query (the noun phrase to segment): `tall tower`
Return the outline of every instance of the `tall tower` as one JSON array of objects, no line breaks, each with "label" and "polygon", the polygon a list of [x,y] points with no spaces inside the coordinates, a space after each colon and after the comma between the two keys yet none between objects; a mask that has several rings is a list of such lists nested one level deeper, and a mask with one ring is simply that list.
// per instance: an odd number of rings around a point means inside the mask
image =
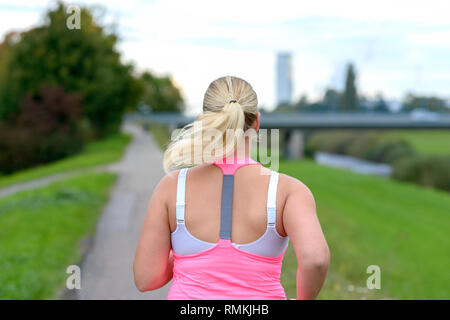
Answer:
[{"label": "tall tower", "polygon": [[281,52],[277,54],[276,77],[277,75],[276,84],[276,100],[277,106],[281,104],[288,104],[292,102],[292,86],[293,88],[292,79],[292,57],[291,53],[287,52]]}]

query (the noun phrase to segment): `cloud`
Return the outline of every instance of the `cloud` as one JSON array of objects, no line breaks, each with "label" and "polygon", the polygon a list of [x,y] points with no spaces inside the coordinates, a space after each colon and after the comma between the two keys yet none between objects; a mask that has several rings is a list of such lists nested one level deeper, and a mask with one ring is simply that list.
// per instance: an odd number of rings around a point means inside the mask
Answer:
[{"label": "cloud", "polygon": [[[276,1],[254,1],[230,0],[223,2],[200,0],[184,1],[164,0],[152,1],[130,0],[75,1],[87,5],[99,4],[107,7],[106,22],[117,21],[122,40],[119,47],[127,61],[133,61],[139,69],[150,69],[158,73],[171,74],[181,86],[192,112],[200,112],[203,95],[210,81],[220,76],[231,74],[245,78],[255,87],[262,105],[270,106],[274,104],[275,53],[280,50],[291,50],[294,56],[295,99],[305,92],[312,98],[318,98],[326,86],[338,86],[342,83],[345,64],[351,60],[355,63],[358,74],[358,83],[361,91],[370,94],[381,91],[390,96],[398,98],[408,91],[426,92],[449,96],[450,78],[449,46],[450,24],[448,17],[450,2],[446,1],[430,0],[426,2],[415,0],[378,1],[374,2],[351,0],[335,1],[317,0],[313,2],[280,0]],[[18,0],[12,8],[9,1],[0,1],[0,32],[4,33],[7,28],[25,28],[37,22],[42,12],[35,8],[45,8],[53,2],[46,1],[28,1]]]}]

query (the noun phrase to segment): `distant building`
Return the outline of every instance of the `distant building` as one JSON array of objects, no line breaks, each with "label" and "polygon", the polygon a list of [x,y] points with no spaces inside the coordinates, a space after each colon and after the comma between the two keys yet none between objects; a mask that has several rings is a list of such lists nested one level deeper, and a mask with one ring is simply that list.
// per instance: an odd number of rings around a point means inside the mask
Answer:
[{"label": "distant building", "polygon": [[277,57],[276,74],[276,100],[277,106],[281,104],[288,104],[292,103],[292,92],[293,88],[292,79],[292,57],[291,53],[284,52],[282,53],[278,53]]}]

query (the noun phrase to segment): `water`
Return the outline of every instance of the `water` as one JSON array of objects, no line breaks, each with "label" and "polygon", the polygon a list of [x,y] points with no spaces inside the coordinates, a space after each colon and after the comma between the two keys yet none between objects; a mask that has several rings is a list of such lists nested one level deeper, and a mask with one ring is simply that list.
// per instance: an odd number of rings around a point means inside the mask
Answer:
[{"label": "water", "polygon": [[372,175],[376,175],[380,176],[389,177],[391,173],[392,169],[390,165],[377,163],[359,159],[354,157],[342,155],[326,153],[322,152],[316,152],[314,158],[317,163],[329,166],[347,169],[351,171],[363,174]]}]

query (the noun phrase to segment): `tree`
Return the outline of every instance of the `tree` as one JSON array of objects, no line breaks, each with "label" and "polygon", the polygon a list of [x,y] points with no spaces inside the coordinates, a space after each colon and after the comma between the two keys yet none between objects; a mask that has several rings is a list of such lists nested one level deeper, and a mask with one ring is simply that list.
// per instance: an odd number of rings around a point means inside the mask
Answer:
[{"label": "tree", "polygon": [[145,104],[148,105],[153,112],[180,112],[184,111],[183,99],[179,90],[173,83],[169,77],[158,77],[147,71],[142,74],[140,78],[142,89],[142,93],[140,101]]},{"label": "tree", "polygon": [[380,93],[378,94],[377,94],[373,109],[374,111],[379,112],[389,112],[390,110],[382,94]]},{"label": "tree", "polygon": [[281,103],[280,102],[273,112],[276,113],[292,113],[296,112],[296,109],[294,105],[287,103]]},{"label": "tree", "polygon": [[348,66],[347,71],[345,86],[344,92],[342,98],[342,102],[341,109],[344,111],[355,111],[358,109],[357,98],[357,91],[355,83],[355,78],[356,78],[354,70],[353,64],[350,63]]},{"label": "tree", "polygon": [[431,97],[421,96],[417,96],[409,92],[404,99],[402,105],[402,111],[411,111],[417,109],[424,109],[429,111],[438,112],[449,112],[450,110],[447,105],[445,100],[437,97],[429,96]]},{"label": "tree", "polygon": [[335,111],[339,110],[341,107],[341,93],[334,89],[330,88],[328,88],[325,93],[323,99],[323,104],[329,108],[326,108]]},{"label": "tree", "polygon": [[118,40],[115,34],[107,33],[103,27],[94,21],[94,16],[85,8],[81,8],[81,28],[71,30],[67,28],[66,23],[67,16],[65,4],[59,1],[57,7],[47,12],[43,24],[28,31],[21,33],[19,41],[11,45],[4,77],[0,77],[0,120],[9,121],[19,112],[19,101],[27,94],[36,94],[42,85],[49,86],[58,86],[62,88],[68,93],[79,93],[83,95],[82,106],[84,115],[99,135],[105,135],[118,130],[125,108],[130,105],[135,105],[140,94],[138,85],[132,75],[133,67],[121,62],[120,55],[115,47]]},{"label": "tree", "polygon": [[[7,102],[14,96],[6,94],[11,87],[11,85],[8,81],[8,77],[7,77],[10,59],[11,59],[11,53],[13,45],[17,42],[20,36],[17,32],[11,32],[6,34],[2,43],[0,43],[0,121],[7,116],[6,115],[11,113],[11,109],[16,109],[18,104],[12,104]],[[9,84],[9,89],[7,85],[7,84]]]}]

